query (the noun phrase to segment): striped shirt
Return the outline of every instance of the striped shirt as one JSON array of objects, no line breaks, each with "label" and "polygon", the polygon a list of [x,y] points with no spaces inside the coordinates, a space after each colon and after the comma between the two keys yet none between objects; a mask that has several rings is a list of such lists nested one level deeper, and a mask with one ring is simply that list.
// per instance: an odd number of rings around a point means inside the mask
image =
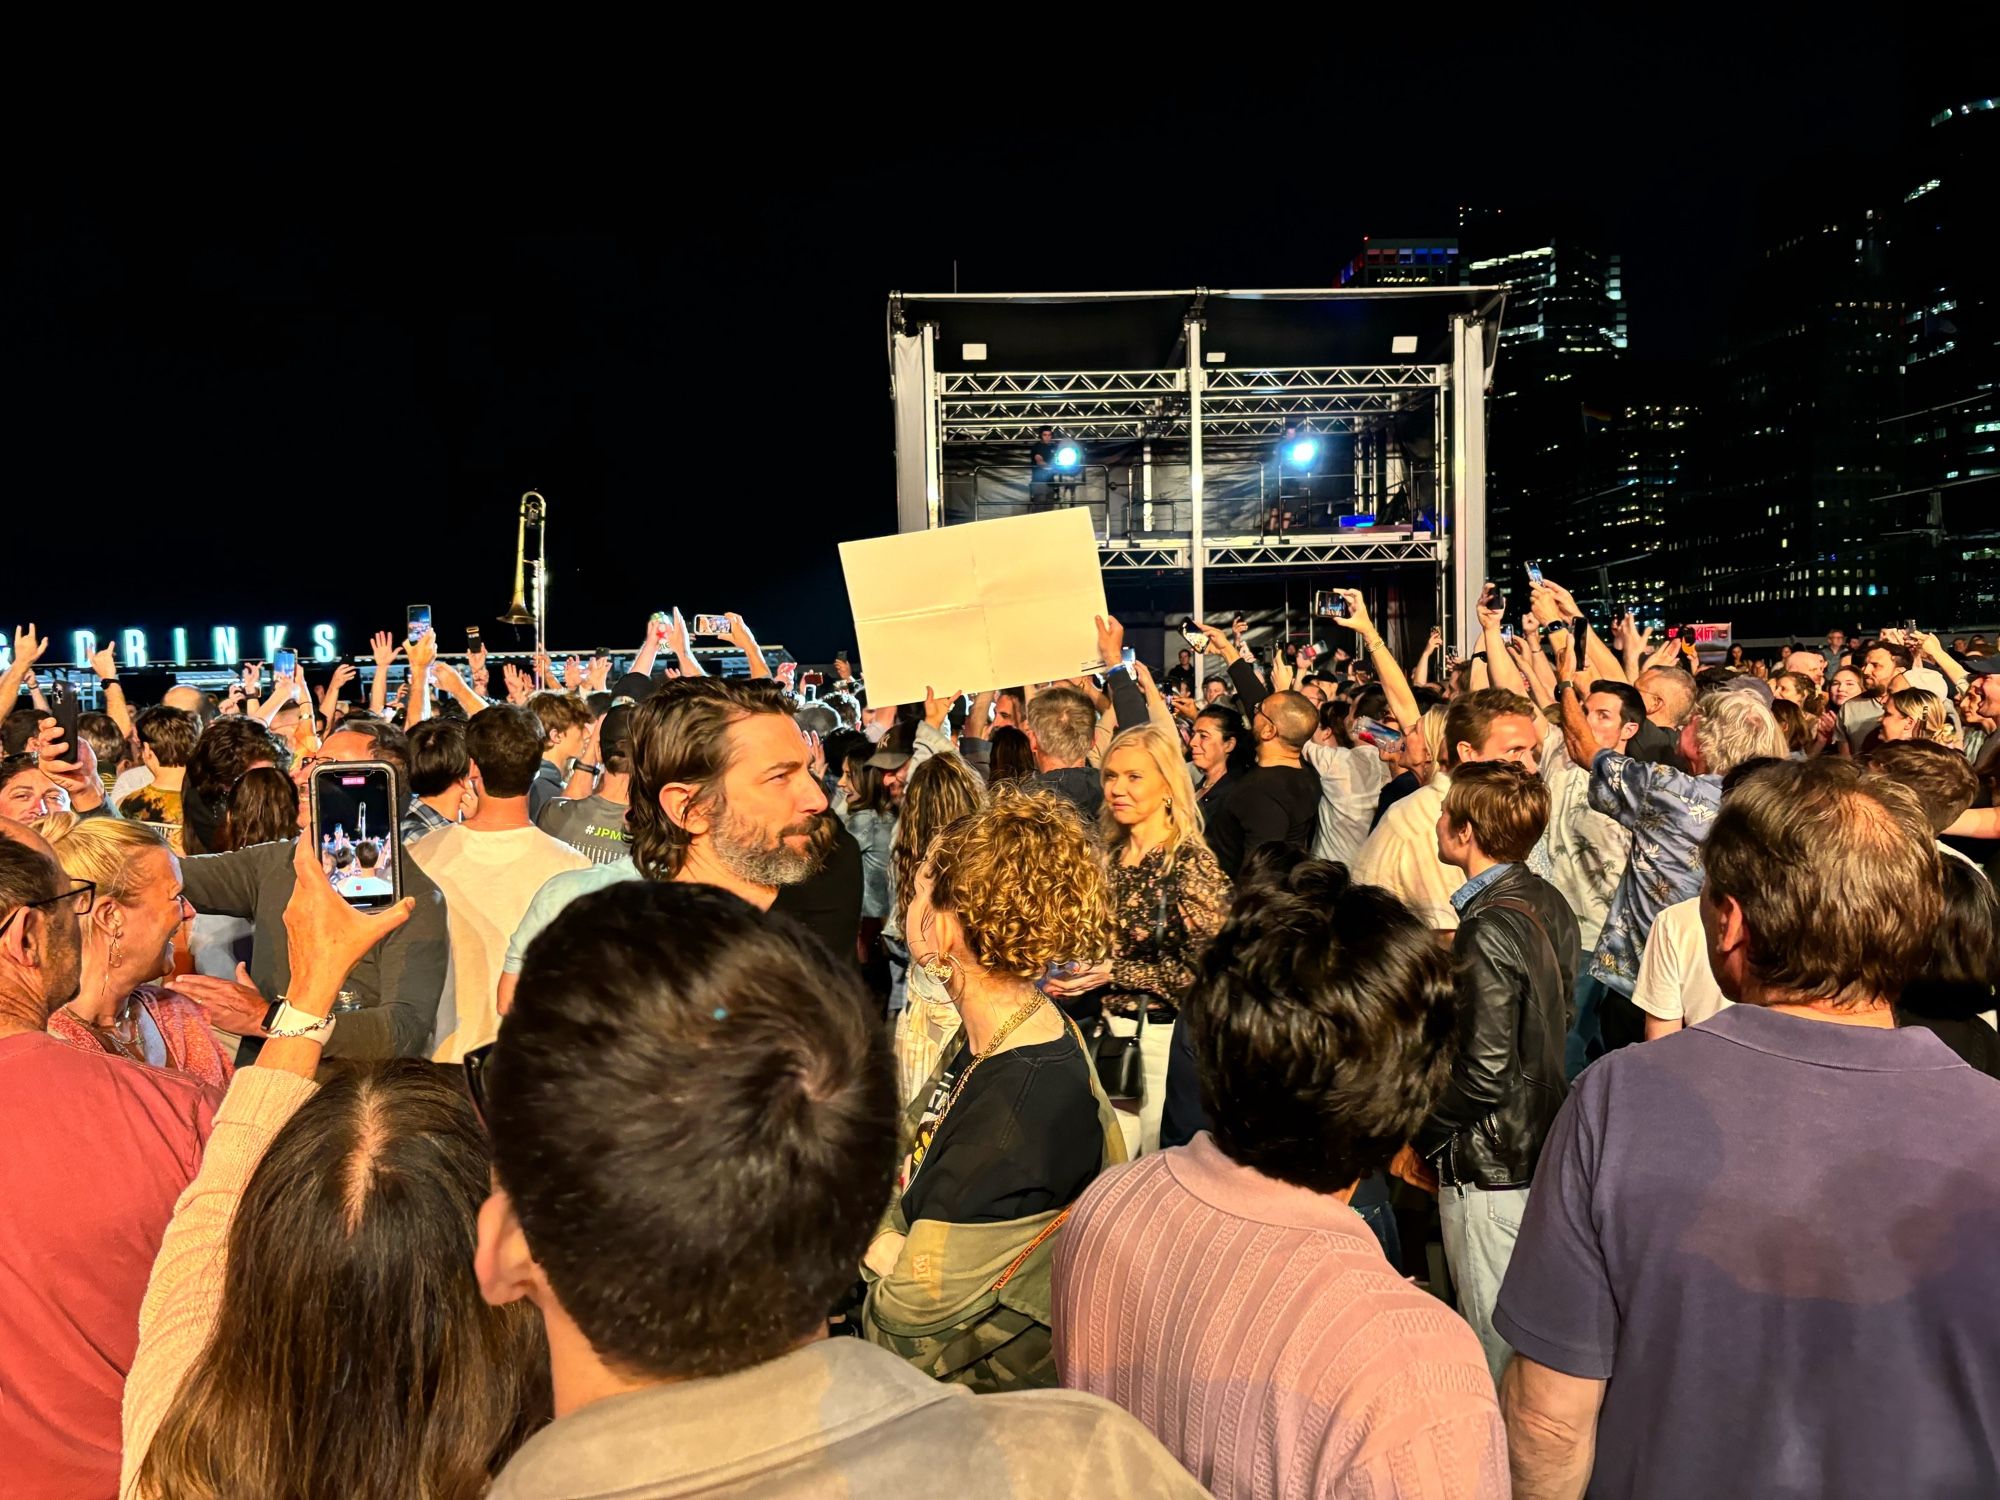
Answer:
[{"label": "striped shirt", "polygon": [[1058,1242],[1054,1274],[1053,1345],[1064,1385],[1106,1397],[1136,1415],[1220,1500],[1305,1495],[1401,1500],[1503,1500],[1509,1491],[1504,1433],[1493,1386],[1476,1337],[1449,1307],[1399,1277],[1360,1216],[1337,1198],[1285,1184],[1231,1161],[1205,1132],[1188,1144],[1106,1172],[1078,1201]]}]

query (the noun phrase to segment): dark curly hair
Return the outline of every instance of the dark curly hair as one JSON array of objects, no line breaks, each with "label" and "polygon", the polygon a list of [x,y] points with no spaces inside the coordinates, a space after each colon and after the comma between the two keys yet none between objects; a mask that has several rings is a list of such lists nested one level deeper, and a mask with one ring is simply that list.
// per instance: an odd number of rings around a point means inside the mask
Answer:
[{"label": "dark curly hair", "polygon": [[1337,1192],[1383,1166],[1415,1135],[1445,1088],[1456,1052],[1457,1018],[1451,962],[1426,926],[1390,891],[1352,883],[1347,868],[1274,843],[1253,852],[1239,878],[1232,912],[1204,955],[1201,971],[1181,1007],[1198,1065],[1202,1103],[1219,1147],[1230,1157],[1275,1179],[1320,1192]]}]

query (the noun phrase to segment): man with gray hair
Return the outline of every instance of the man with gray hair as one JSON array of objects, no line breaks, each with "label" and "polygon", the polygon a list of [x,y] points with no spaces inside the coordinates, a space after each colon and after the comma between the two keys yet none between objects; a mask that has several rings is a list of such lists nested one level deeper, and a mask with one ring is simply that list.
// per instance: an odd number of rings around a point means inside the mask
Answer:
[{"label": "man with gray hair", "polygon": [[1547,1137],[1493,1322],[1516,1351],[1500,1386],[1516,1496],[1814,1496],[1828,1499],[2000,1494],[2000,1260],[1991,1251],[2000,1223],[2000,1090],[1921,1027],[1897,1027],[1894,1002],[1929,956],[1942,909],[1939,857],[1918,798],[1841,758],[1756,766],[1734,780],[1709,829],[1699,907],[1708,963],[1730,1008],[1689,1029],[1605,1059],[1582,1074]]},{"label": "man with gray hair", "polygon": [[1632,835],[1629,859],[1611,901],[1590,966],[1590,977],[1604,988],[1600,1013],[1603,1044],[1606,1050],[1643,1039],[1644,1017],[1631,1002],[1645,945],[1655,919],[1664,909],[1699,894],[1702,878],[1701,847],[1720,805],[1723,777],[1740,764],[1762,757],[1786,758],[1790,750],[1770,709],[1753,693],[1716,691],[1703,696],[1681,729],[1677,748],[1680,766],[1649,763],[1598,746],[1573,688],[1558,686],[1565,740],[1571,760],[1591,771],[1590,806],[1625,827]]},{"label": "man with gray hair", "polygon": [[1030,787],[1051,792],[1076,806],[1089,829],[1096,830],[1104,801],[1101,776],[1087,764],[1097,725],[1096,708],[1080,690],[1057,686],[1037,693],[1027,706],[1024,728],[1034,754],[1038,774],[1029,782]]}]

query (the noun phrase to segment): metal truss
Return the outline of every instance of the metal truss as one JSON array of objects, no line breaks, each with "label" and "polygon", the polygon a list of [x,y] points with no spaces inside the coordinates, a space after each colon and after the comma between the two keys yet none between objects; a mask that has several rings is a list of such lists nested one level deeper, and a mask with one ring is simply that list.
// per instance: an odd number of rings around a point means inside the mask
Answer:
[{"label": "metal truss", "polygon": [[[1057,425],[1081,440],[1188,435],[1187,371],[1175,369],[1102,372],[949,372],[938,375],[941,437],[947,442],[1022,442],[1043,425]],[[1437,390],[1442,380],[1441,367],[1420,365],[1306,367],[1259,370],[1205,370],[1201,421],[1204,432],[1219,437],[1276,437],[1290,419],[1311,418],[1327,430],[1351,427],[1376,415],[1407,408],[1413,396]]]},{"label": "metal truss", "polygon": [[[1443,562],[1447,555],[1445,542],[1435,536],[1318,534],[1312,536],[1260,539],[1254,536],[1208,539],[1201,547],[1205,568],[1259,569]],[[1101,566],[1105,572],[1184,571],[1190,568],[1193,549],[1191,542],[1143,543],[1107,539],[1099,542]]]},{"label": "metal truss", "polygon": [[1190,567],[1190,551],[1185,543],[1164,546],[1101,541],[1099,545],[1101,569],[1107,572],[1172,570],[1185,571]]},{"label": "metal truss", "polygon": [[1204,548],[1206,568],[1259,568],[1316,567],[1403,563],[1441,563],[1447,559],[1446,543],[1436,537],[1400,535],[1365,538],[1350,536],[1275,539],[1225,538],[1210,540]]}]

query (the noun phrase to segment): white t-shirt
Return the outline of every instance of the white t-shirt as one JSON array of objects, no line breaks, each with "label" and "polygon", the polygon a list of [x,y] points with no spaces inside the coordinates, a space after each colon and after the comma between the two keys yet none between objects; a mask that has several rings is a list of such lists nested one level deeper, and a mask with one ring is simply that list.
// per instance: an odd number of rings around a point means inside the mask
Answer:
[{"label": "white t-shirt", "polygon": [[1462,872],[1437,858],[1437,823],[1450,778],[1440,771],[1431,782],[1393,804],[1364,842],[1350,870],[1355,882],[1383,886],[1401,898],[1424,923],[1437,931],[1454,931],[1460,923],[1449,898],[1465,880]]},{"label": "white t-shirt", "polygon": [[1377,748],[1367,745],[1351,748],[1308,742],[1302,749],[1303,763],[1321,777],[1321,796],[1317,811],[1317,830],[1312,852],[1315,857],[1352,864],[1368,837],[1381,790],[1390,776]]},{"label": "white t-shirt", "polygon": [[588,857],[535,827],[484,832],[460,825],[437,830],[409,847],[408,854],[445,895],[449,945],[449,963],[434,1039],[434,1061],[457,1063],[465,1053],[495,1039],[498,1030],[497,989],[508,944],[535,894],[554,874],[593,868]]},{"label": "white t-shirt", "polygon": [[109,795],[110,804],[115,808],[130,794],[151,784],[155,778],[151,769],[142,764],[125,769],[116,777]]},{"label": "white t-shirt", "polygon": [[1695,1026],[1732,1004],[1720,992],[1709,964],[1697,897],[1666,907],[1656,919],[1646,943],[1632,998],[1635,1006],[1661,1020],[1682,1019],[1686,1026]]}]

